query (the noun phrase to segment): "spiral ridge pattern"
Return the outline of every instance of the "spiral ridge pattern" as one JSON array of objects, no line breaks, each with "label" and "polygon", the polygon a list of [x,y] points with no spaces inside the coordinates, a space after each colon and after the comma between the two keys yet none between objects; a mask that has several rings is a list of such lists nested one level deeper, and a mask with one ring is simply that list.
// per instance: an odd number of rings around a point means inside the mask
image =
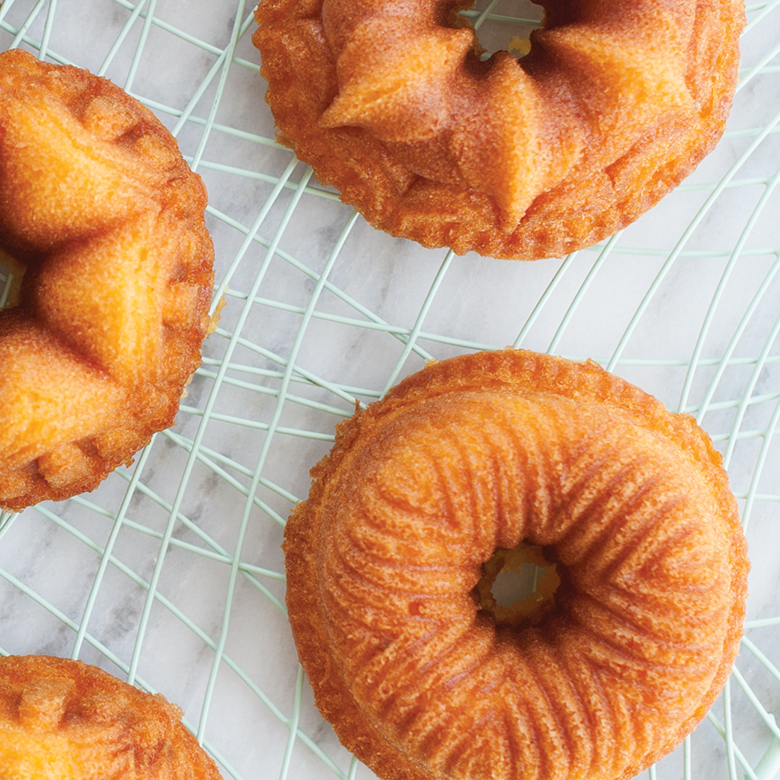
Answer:
[{"label": "spiral ridge pattern", "polygon": [[[285,534],[290,615],[301,659],[310,675],[321,711],[332,721],[342,741],[382,777],[509,778],[630,777],[676,745],[700,719],[722,687],[738,645],[744,606],[747,561],[735,504],[715,451],[690,418],[668,414],[658,402],[594,366],[509,351],[444,361],[422,371],[340,429],[335,449],[317,468],[310,498],[294,512]],[[473,594],[485,564],[497,548],[512,548],[523,542],[542,546],[561,577],[554,610],[537,625],[499,626]]]}]

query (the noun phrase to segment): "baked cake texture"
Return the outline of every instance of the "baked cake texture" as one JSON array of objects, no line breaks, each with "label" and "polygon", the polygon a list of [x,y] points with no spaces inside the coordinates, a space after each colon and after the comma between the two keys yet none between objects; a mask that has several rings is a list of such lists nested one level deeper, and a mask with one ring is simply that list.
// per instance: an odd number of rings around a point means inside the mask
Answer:
[{"label": "baked cake texture", "polygon": [[437,0],[261,0],[256,10],[257,28],[253,39],[262,56],[262,72],[268,83],[266,97],[278,126],[280,140],[313,167],[321,182],[336,186],[343,201],[356,207],[373,226],[429,247],[449,246],[456,252],[526,260],[558,256],[595,243],[631,223],[686,177],[715,145],[723,131],[737,81],[738,39],[744,24],[743,0],[543,0],[544,24],[531,35],[530,52],[520,60],[501,50],[483,62],[476,34],[459,13],[472,3]]},{"label": "baked cake texture", "polygon": [[62,499],[94,488],[114,467],[128,463],[154,433],[172,425],[186,383],[200,362],[200,346],[209,326],[208,312],[213,286],[213,246],[205,226],[206,191],[199,177],[190,170],[170,133],[146,108],[110,82],[77,68],[46,64],[18,49],[0,53],[0,254],[25,269],[16,305],[0,311],[0,508],[18,510],[44,499]]},{"label": "baked cake texture", "polygon": [[[313,469],[310,496],[295,508],[285,529],[288,610],[298,654],[313,687],[316,704],[347,748],[385,780],[564,780],[625,780],[670,752],[697,725],[723,687],[739,648],[744,616],[748,567],[745,539],[720,456],[691,416],[669,413],[659,401],[595,365],[521,351],[472,354],[432,364],[399,384],[386,397],[338,425],[334,449]],[[479,597],[479,584],[496,550],[513,550],[524,543],[540,547],[560,577],[552,608],[538,619],[511,624],[497,619]]]},{"label": "baked cake texture", "polygon": [[82,662],[45,656],[10,656],[0,659],[0,776],[11,780],[220,780],[220,774],[215,764],[181,722],[182,711],[160,695],[148,694],[95,667]]}]

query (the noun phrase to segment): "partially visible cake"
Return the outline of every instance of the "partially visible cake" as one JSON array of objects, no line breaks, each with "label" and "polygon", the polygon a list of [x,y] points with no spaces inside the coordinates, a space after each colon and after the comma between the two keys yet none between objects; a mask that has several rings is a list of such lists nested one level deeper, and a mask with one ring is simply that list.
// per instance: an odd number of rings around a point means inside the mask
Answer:
[{"label": "partially visible cake", "polygon": [[154,433],[172,425],[185,386],[200,362],[200,349],[209,324],[209,308],[213,287],[213,246],[205,225],[206,189],[181,156],[174,138],[148,110],[112,83],[80,69],[43,63],[21,50],[0,53],[0,251],[25,269],[17,304],[0,312],[0,507],[13,511],[45,499],[63,499],[94,488],[119,464],[128,464]]},{"label": "partially visible cake", "polygon": [[160,695],[148,694],[95,667],[82,662],[45,656],[0,657],[0,776],[9,780],[182,780],[220,780],[220,774],[215,764],[181,722],[182,711]]},{"label": "partially visible cake", "polygon": [[429,247],[450,246],[457,252],[527,260],[561,255],[595,243],[631,223],[681,181],[715,145],[723,131],[737,81],[738,39],[744,24],[743,0],[638,0],[631,2],[545,0],[543,27],[532,34],[530,52],[519,60],[501,51],[484,61],[474,32],[459,14],[469,2],[426,0],[405,3],[346,0],[261,0],[256,11],[258,26],[253,39],[261,54],[268,100],[283,141],[374,226]]}]

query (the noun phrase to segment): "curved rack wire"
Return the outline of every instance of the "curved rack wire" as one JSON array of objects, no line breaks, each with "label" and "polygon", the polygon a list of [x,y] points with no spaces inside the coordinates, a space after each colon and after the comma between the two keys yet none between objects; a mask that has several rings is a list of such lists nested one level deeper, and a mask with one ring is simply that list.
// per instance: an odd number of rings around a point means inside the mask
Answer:
[{"label": "curved rack wire", "polygon": [[[722,449],[751,546],[752,570],[747,631],[735,670],[709,716],[679,750],[646,773],[648,777],[772,779],[780,766],[780,583],[777,524],[780,519],[780,195],[780,0],[749,1],[739,88],[726,136],[693,176],[637,223],[603,244],[562,259],[523,264],[428,250],[373,231],[274,139],[273,121],[264,103],[258,55],[251,45],[253,2],[151,0],[6,0],[0,3],[0,49],[21,46],[52,62],[75,64],[107,76],[145,103],[168,125],[210,190],[209,223],[217,249],[216,301],[225,300],[220,327],[206,342],[204,358],[173,429],[160,433],[128,469],[119,469],[94,493],[0,517],[0,652],[78,656],[181,704],[188,724],[219,763],[226,779],[371,777],[339,744],[314,707],[287,628],[280,540],[287,512],[308,490],[308,469],[329,449],[335,424],[432,358],[511,345],[598,361],[662,399],[670,408],[694,414]],[[471,12],[484,45],[496,48],[539,22],[538,9],[520,1],[496,0]],[[0,260],[0,304],[4,306],[14,275]]]}]

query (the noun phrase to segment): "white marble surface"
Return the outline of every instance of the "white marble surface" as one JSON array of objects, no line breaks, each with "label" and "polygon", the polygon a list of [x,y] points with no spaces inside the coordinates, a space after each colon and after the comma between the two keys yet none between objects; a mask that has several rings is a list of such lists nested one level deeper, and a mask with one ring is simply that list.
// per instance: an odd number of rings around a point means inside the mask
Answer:
[{"label": "white marble surface", "polygon": [[[350,758],[317,713],[299,671],[283,607],[282,524],[293,502],[308,491],[308,470],[328,449],[335,421],[349,414],[356,397],[365,403],[430,358],[511,344],[576,357],[593,357],[667,402],[697,414],[723,450],[748,529],[752,561],[748,640],[737,667],[767,712],[780,712],[780,679],[757,660],[751,645],[780,667],[780,439],[776,429],[780,405],[780,277],[780,199],[774,187],[780,161],[780,135],[774,122],[780,108],[780,1],[749,3],[750,23],[743,40],[743,80],[725,139],[692,177],[607,249],[597,247],[567,259],[521,264],[427,250],[376,232],[315,182],[289,152],[273,144],[273,127],[252,42],[251,2],[78,0],[7,0],[0,4],[0,50],[16,45],[105,74],[150,105],[172,130],[210,190],[209,224],[217,248],[217,276],[227,300],[220,330],[205,345],[205,359],[172,432],[161,434],[133,468],[116,473],[95,493],[2,519],[0,531],[0,651],[78,656],[168,696],[183,707],[188,722],[218,759],[226,779],[342,777],[351,771]],[[727,701],[738,753],[730,753],[712,721],[703,723],[691,740],[691,778],[728,778],[731,755],[751,765],[763,780],[773,777],[770,729],[735,679]],[[660,765],[659,776],[684,777],[682,749]],[[496,13],[517,13],[520,6],[505,2]],[[723,702],[712,713],[723,724]]]}]

